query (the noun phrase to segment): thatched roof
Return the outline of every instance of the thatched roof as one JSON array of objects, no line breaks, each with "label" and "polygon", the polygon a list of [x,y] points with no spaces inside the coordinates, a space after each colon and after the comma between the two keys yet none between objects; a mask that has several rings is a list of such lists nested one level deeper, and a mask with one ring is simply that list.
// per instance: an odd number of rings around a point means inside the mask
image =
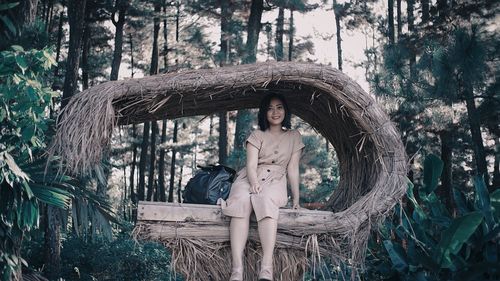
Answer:
[{"label": "thatched roof", "polygon": [[334,145],[340,164],[340,182],[328,204],[339,218],[326,225],[328,232],[340,235],[352,241],[346,247],[352,261],[357,262],[363,259],[366,240],[369,234],[370,226],[384,217],[405,192],[407,168],[406,154],[397,129],[371,96],[345,74],[331,67],[307,63],[281,62],[270,62],[210,69],[189,70],[128,80],[107,82],[88,89],[74,96],[61,114],[56,136],[51,151],[63,158],[71,172],[86,173],[101,162],[103,148],[109,144],[113,128],[118,124],[138,123],[150,120],[172,119],[185,116],[206,115],[223,110],[233,110],[257,107],[262,96],[270,92],[278,92],[286,97],[292,112],[310,124]]}]

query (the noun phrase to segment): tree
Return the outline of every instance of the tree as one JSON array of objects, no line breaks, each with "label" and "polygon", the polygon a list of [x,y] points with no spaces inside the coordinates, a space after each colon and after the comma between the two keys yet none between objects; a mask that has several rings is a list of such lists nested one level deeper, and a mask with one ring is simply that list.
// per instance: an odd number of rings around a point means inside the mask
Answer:
[{"label": "tree", "polygon": [[[252,0],[251,4],[250,13],[247,26],[247,39],[245,47],[245,56],[243,60],[244,63],[255,63],[258,43],[258,39],[261,28],[261,21],[263,10],[263,0]],[[246,139],[251,127],[253,117],[251,115],[249,110],[238,110],[236,122],[233,157],[241,161],[235,166],[242,166],[243,157],[240,157],[243,153],[245,139]]]},{"label": "tree", "polygon": [[[158,1],[154,2],[153,37],[153,42],[151,62],[150,75],[154,75],[158,74],[159,66],[159,45],[158,40],[160,28],[160,23],[161,3]],[[156,138],[158,130],[158,126],[157,121],[151,121],[151,125],[150,160],[150,170],[148,184],[147,200],[151,202],[155,187],[155,175],[156,147]]]},{"label": "tree", "polygon": [[283,59],[283,45],[284,23],[284,3],[279,2],[281,3],[278,3],[278,17],[276,21],[276,29],[275,50],[275,57],[277,61],[282,61]]},{"label": "tree", "polygon": [[142,202],[145,198],[145,180],[146,166],[148,154],[147,150],[148,150],[149,135],[150,127],[150,122],[144,122],[143,127],[143,133],[141,146],[141,150],[139,164],[139,176],[138,174],[139,180],[137,194],[137,199]]},{"label": "tree", "polygon": [[[174,191],[174,187],[176,160],[176,148],[174,147],[172,149],[171,163],[170,178],[169,190],[168,195],[168,202],[173,202]],[[175,120],[174,123],[173,140],[174,146],[177,142],[178,128],[178,120]]]},{"label": "tree", "polygon": [[388,0],[388,19],[387,17],[388,25],[388,36],[390,44],[394,44],[395,42],[394,22],[394,0]]},{"label": "tree", "polygon": [[[115,35],[114,45],[113,60],[111,68],[110,80],[117,80],[121,62],[122,57],[123,41],[123,29],[125,22],[126,12],[128,8],[129,4],[129,0],[116,0],[114,9],[111,18],[112,22],[116,28]],[[116,20],[116,15],[118,12],[118,20]]]},{"label": "tree", "polygon": [[70,30],[70,34],[68,56],[66,64],[66,68],[61,107],[64,107],[75,92],[77,88],[77,83],[79,64],[81,53],[81,49],[84,25],[85,13],[87,0],[80,1],[68,1],[68,15]]}]

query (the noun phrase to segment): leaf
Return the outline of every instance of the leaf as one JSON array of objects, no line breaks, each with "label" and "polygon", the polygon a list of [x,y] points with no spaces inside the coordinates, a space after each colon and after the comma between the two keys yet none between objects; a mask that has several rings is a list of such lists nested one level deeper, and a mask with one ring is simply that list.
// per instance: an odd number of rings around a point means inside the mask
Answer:
[{"label": "leaf", "polygon": [[[1,15],[0,18],[7,27],[12,34],[16,34],[16,28],[11,20],[6,16]],[[16,51],[23,51],[22,47],[16,45],[12,46],[12,48]],[[20,50],[14,49],[14,46],[17,47],[19,47],[22,49]]]},{"label": "leaf", "polygon": [[418,217],[418,220],[421,221],[427,218],[427,217],[425,213],[419,204],[416,200],[414,196],[414,192],[413,190],[414,186],[412,182],[408,179],[407,178],[408,186],[406,194],[407,192],[407,198],[409,199],[412,204],[414,208],[414,213],[416,213]]},{"label": "leaf", "polygon": [[484,180],[482,176],[474,176],[473,178],[474,186],[476,190],[476,195],[478,208],[481,210],[485,219],[487,228],[485,232],[487,233],[493,228],[495,224],[492,207],[490,201],[490,197],[486,186]]},{"label": "leaf", "polygon": [[441,240],[438,246],[438,250],[440,254],[439,258],[440,258],[442,266],[448,268],[451,264],[449,263],[450,259],[450,254],[456,255],[460,250],[464,244],[476,230],[482,221],[483,217],[482,212],[476,211],[455,219],[453,220],[451,225],[443,232]]},{"label": "leaf", "polygon": [[453,198],[460,215],[463,215],[471,211],[468,207],[464,196],[462,192],[461,192],[455,188],[452,188]]},{"label": "leaf", "polygon": [[40,184],[32,183],[30,185],[32,189],[33,193],[37,199],[41,201],[59,208],[66,209],[70,206],[71,194],[61,189],[56,188]]},{"label": "leaf", "polygon": [[424,184],[426,192],[429,193],[435,190],[438,184],[443,168],[443,162],[437,155],[431,154],[425,158],[424,163]]},{"label": "leaf", "polygon": [[16,62],[19,67],[19,69],[20,67],[23,74],[28,68],[28,63],[25,57],[21,55],[19,55],[15,57]]},{"label": "leaf", "polygon": [[13,158],[12,157],[8,152],[4,151],[5,152],[0,152],[0,159],[4,158],[3,159],[8,166],[12,173],[18,177],[23,180],[29,181],[29,176],[20,169]]},{"label": "leaf", "polygon": [[399,272],[405,272],[408,267],[407,258],[403,248],[399,244],[395,244],[390,240],[383,240],[384,246],[388,253],[394,268]]},{"label": "leaf", "polygon": [[18,4],[19,6],[19,2],[11,2],[13,3],[8,3],[0,4],[0,11],[11,9],[17,6]]},{"label": "leaf", "polygon": [[495,211],[494,213],[497,221],[499,221],[500,219],[500,189],[498,189],[496,190],[490,194],[490,202],[493,207],[494,207]]},{"label": "leaf", "polygon": [[51,68],[53,66],[57,64],[57,63],[54,57],[49,51],[45,50],[43,50],[43,55],[45,58],[43,66],[46,70]]},{"label": "leaf", "polygon": [[34,123],[30,122],[29,125],[21,129],[21,135],[24,141],[27,142],[31,141],[31,140],[35,133],[35,128]]}]

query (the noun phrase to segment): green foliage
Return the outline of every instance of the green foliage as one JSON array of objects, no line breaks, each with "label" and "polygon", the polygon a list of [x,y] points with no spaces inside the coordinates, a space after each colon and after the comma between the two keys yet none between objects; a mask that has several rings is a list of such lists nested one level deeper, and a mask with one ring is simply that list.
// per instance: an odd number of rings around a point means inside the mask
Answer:
[{"label": "green foliage", "polygon": [[[171,256],[164,246],[158,243],[148,242],[144,243],[133,240],[130,236],[130,227],[128,230],[117,235],[116,239],[110,241],[103,239],[97,239],[93,241],[88,241],[74,235],[70,235],[64,239],[61,251],[62,268],[60,277],[67,280],[182,280],[179,276],[175,276],[170,267],[171,260]],[[39,253],[43,251],[43,235],[40,233],[33,233],[32,241],[27,248],[23,249],[23,253],[27,258],[27,262],[35,268],[43,268],[45,262],[43,258]]]},{"label": "green foliage", "polygon": [[12,273],[20,267],[22,261],[17,252],[22,240],[23,232],[37,227],[39,214],[38,207],[38,196],[47,202],[59,206],[68,206],[69,196],[64,191],[50,188],[44,189],[40,182],[35,182],[23,168],[37,157],[38,150],[45,146],[45,133],[49,123],[47,110],[55,94],[41,82],[45,74],[55,63],[48,49],[24,51],[21,46],[12,46],[10,50],[0,52],[0,123],[3,131],[0,137],[0,237],[1,244],[0,271],[3,277],[10,277]]},{"label": "green foliage", "polygon": [[33,149],[44,147],[45,132],[49,124],[48,114],[47,110],[52,104],[52,98],[57,95],[46,85],[41,82],[51,67],[56,65],[50,49],[24,51],[22,47],[18,46],[12,46],[12,50],[0,52],[0,93],[0,122],[2,125],[2,133],[0,137],[0,143],[6,146],[1,149],[8,151],[10,154],[23,157],[27,156],[31,156]]},{"label": "green foliage", "polygon": [[40,201],[67,210],[71,206],[85,206],[78,209],[87,212],[72,212],[73,221],[78,234],[87,229],[89,224],[92,223],[92,231],[102,233],[111,238],[111,229],[109,222],[114,216],[111,206],[85,189],[79,181],[60,173],[59,168],[47,161],[43,150],[48,140],[49,127],[54,122],[50,118],[50,110],[52,106],[52,99],[57,95],[46,84],[46,75],[55,62],[49,49],[25,51],[21,46],[12,46],[10,50],[0,52],[0,114],[0,123],[3,131],[0,137],[0,235],[0,272],[6,280],[20,267],[23,261],[19,255],[22,240],[25,233],[38,227]]},{"label": "green foliage", "polygon": [[369,280],[383,280],[387,279],[408,280],[496,280],[500,277],[499,266],[499,250],[498,239],[500,232],[500,218],[498,214],[498,200],[500,192],[496,191],[489,195],[482,178],[478,177],[474,178],[475,192],[473,197],[454,189],[457,210],[457,216],[452,216],[434,192],[442,169],[442,162],[436,155],[429,155],[424,162],[424,185],[418,189],[418,200],[414,197],[415,190],[410,182],[405,204],[397,206],[394,217],[385,221],[380,227],[378,236],[373,236],[369,243],[368,269],[365,276]]}]

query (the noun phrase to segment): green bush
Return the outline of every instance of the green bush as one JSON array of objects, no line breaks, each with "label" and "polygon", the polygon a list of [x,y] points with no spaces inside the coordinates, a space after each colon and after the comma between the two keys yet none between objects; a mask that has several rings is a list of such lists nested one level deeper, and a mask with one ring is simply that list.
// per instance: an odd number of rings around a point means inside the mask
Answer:
[{"label": "green bush", "polygon": [[438,182],[442,169],[442,162],[437,156],[429,155],[424,162],[424,184],[416,188],[410,183],[403,205],[398,205],[392,218],[385,221],[380,227],[378,235],[373,235],[370,241],[367,262],[367,268],[363,279],[370,280],[465,280],[499,280],[500,276],[499,248],[500,222],[499,216],[500,208],[500,189],[489,194],[483,179],[479,177],[474,177],[474,190],[469,192],[453,190],[456,210],[447,210],[441,200],[434,192],[438,186]]},{"label": "green bush", "polygon": [[[176,276],[171,270],[170,265],[170,254],[163,245],[151,242],[140,242],[133,240],[130,236],[130,231],[120,233],[112,242],[106,239],[97,239],[93,241],[86,241],[80,237],[73,235],[69,235],[63,241],[61,252],[61,278],[65,280],[162,280],[182,280],[180,275]],[[42,233],[33,233],[33,239],[23,249],[23,255],[31,266],[41,270],[44,266],[44,257],[38,253],[43,252],[43,237]]]}]

